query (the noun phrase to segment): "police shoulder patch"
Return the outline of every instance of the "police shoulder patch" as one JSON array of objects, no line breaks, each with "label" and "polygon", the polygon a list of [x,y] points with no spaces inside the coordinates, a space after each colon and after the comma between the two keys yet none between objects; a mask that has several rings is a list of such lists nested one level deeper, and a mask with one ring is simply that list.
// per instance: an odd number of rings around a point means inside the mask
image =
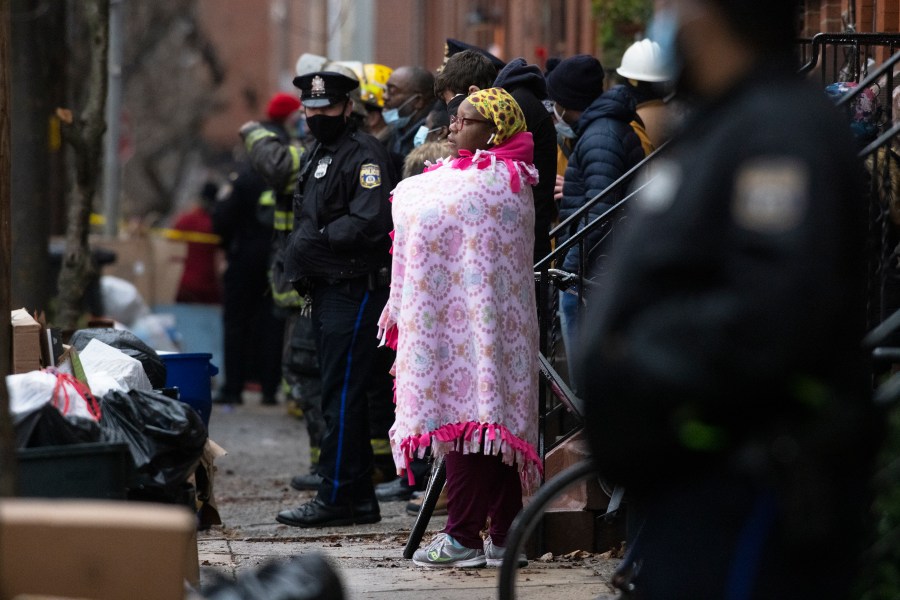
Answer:
[{"label": "police shoulder patch", "polygon": [[360,171],[359,179],[361,187],[368,189],[376,188],[380,186],[382,181],[381,177],[380,166],[373,163],[366,163],[361,166]]},{"label": "police shoulder patch", "polygon": [[732,204],[732,215],[736,224],[748,230],[769,234],[785,233],[795,228],[805,219],[810,200],[810,173],[807,165],[797,158],[787,157],[763,157],[744,164],[736,174]]}]

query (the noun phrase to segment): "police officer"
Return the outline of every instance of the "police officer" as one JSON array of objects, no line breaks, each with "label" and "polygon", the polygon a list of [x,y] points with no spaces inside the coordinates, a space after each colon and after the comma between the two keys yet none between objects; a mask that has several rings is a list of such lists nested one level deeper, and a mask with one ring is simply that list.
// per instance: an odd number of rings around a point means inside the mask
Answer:
[{"label": "police officer", "polygon": [[[299,88],[308,126],[316,141],[300,171],[294,206],[294,225],[285,255],[285,276],[294,283],[300,293],[310,295],[322,381],[322,408],[326,426],[320,442],[319,475],[323,478],[315,499],[296,508],[278,513],[277,521],[293,526],[314,527],[378,522],[381,517],[372,482],[373,458],[369,432],[367,390],[372,387],[386,388],[379,382],[389,375],[374,368],[379,351],[375,325],[388,296],[391,224],[389,193],[395,183],[386,149],[376,139],[347,125],[353,107],[349,94],[359,82],[339,73],[320,71],[296,77],[293,84]],[[255,141],[262,146],[278,142],[265,135]]]},{"label": "police officer", "polygon": [[864,253],[866,209],[848,127],[821,92],[798,78],[793,57],[797,4],[794,0],[671,0],[654,17],[653,35],[672,65],[680,65],[679,92],[695,99],[694,115],[654,168],[630,210],[630,225],[611,252],[611,272],[586,335],[579,368],[595,458],[604,474],[624,484],[642,523],[613,582],[630,598],[847,598],[854,570],[874,438],[860,343],[864,330]]}]

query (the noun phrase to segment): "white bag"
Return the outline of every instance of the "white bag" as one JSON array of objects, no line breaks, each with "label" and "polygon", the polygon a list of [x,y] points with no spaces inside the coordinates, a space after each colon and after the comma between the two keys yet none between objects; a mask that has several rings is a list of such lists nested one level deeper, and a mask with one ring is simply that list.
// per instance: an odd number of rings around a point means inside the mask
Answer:
[{"label": "white bag", "polygon": [[[153,389],[140,361],[96,339],[92,339],[79,354],[79,357],[92,392],[96,397],[101,397],[111,389],[118,389],[122,391],[136,390],[149,391]],[[113,380],[120,388],[112,387]]]},{"label": "white bag", "polygon": [[19,374],[10,375],[6,377],[6,381],[10,403],[10,411],[13,416],[30,412],[52,401],[55,393],[57,397],[57,407],[62,414],[90,419],[97,422],[98,418],[88,405],[87,401],[77,389],[71,380],[61,379],[55,374],[48,371],[39,371],[35,370]]}]

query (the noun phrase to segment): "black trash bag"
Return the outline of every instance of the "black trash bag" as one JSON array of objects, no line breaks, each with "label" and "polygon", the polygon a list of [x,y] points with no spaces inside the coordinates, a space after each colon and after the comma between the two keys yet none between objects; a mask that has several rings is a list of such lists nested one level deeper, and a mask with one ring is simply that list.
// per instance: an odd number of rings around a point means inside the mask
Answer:
[{"label": "black trash bag", "polygon": [[166,384],[166,366],[154,349],[153,349],[132,333],[126,330],[122,330],[106,328],[91,328],[78,330],[71,337],[70,344],[78,351],[83,350],[92,339],[96,339],[140,361],[153,389],[163,388]]},{"label": "black trash bag", "polygon": [[335,569],[320,554],[313,553],[294,557],[287,561],[271,561],[265,564],[255,572],[242,575],[234,582],[223,580],[213,585],[204,595],[205,600],[343,600],[344,596],[341,580]]},{"label": "black trash bag", "polygon": [[14,418],[14,428],[16,448],[28,448],[63,445],[99,442],[101,438],[101,429],[99,424],[94,420],[82,417],[61,414],[57,408],[49,402],[40,407],[26,413],[18,415]]},{"label": "black trash bag", "polygon": [[102,417],[100,422],[103,442],[122,442],[128,445],[136,470],[135,484],[129,493],[129,497],[136,493],[135,499],[148,499],[181,503],[185,489],[184,485],[199,463],[207,438],[207,430],[202,420],[193,408],[186,404],[155,392],[133,390],[126,394],[113,390],[101,399]]}]

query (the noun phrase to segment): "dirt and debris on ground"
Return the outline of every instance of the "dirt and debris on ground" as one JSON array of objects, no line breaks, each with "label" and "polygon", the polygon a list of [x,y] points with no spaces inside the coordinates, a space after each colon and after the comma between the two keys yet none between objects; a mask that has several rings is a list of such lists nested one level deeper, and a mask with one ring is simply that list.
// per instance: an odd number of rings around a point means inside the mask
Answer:
[{"label": "dirt and debris on ground", "polygon": [[[214,495],[223,524],[197,533],[202,586],[208,586],[222,578],[233,579],[272,560],[277,560],[300,554],[318,552],[329,558],[340,574],[348,600],[379,599],[479,600],[497,598],[498,569],[426,569],[415,566],[401,555],[414,519],[405,513],[405,502],[381,502],[382,522],[375,524],[335,528],[303,529],[279,524],[273,519],[279,511],[296,506],[314,497],[314,492],[295,492],[288,484],[291,476],[308,471],[308,446],[304,422],[288,415],[283,405],[261,406],[258,399],[245,394],[245,404],[234,406],[215,405],[210,422],[210,437],[229,453],[216,461]],[[517,598],[546,600],[611,599],[616,596],[608,583],[620,555],[616,552],[597,554],[579,550],[560,556],[544,555],[517,572]],[[425,542],[446,523],[446,517],[432,517]]]}]

